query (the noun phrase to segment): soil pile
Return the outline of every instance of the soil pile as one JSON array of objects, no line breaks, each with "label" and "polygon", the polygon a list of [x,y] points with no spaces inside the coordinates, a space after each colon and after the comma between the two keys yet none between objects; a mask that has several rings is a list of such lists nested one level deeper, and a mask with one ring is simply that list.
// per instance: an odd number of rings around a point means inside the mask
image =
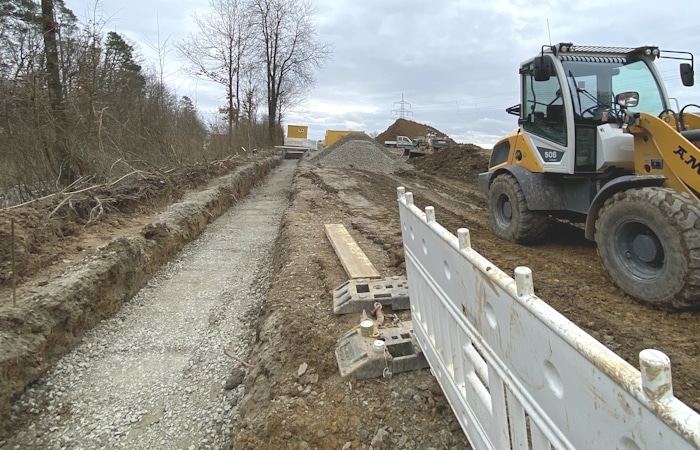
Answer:
[{"label": "soil pile", "polygon": [[404,158],[398,154],[391,151],[378,144],[375,140],[363,133],[351,133],[312,157],[312,161],[316,163],[321,167],[336,168],[346,168],[379,173],[392,173],[398,170],[409,170],[413,168],[404,162]]},{"label": "soil pile", "polygon": [[[150,173],[136,171],[113,182],[71,192],[53,194],[32,202],[0,210],[0,292],[11,287],[13,263],[16,280],[18,285],[38,272],[66,258],[76,251],[82,252],[91,246],[85,236],[87,232],[98,230],[103,235],[117,233],[132,216],[142,216],[162,206],[177,202],[187,190],[200,188],[216,177],[221,176],[257,158],[257,155],[239,156],[206,164],[198,164],[177,169],[166,173],[161,171]],[[10,246],[13,240],[11,233],[11,220],[15,221],[14,252],[14,263]]]},{"label": "soil pile", "polygon": [[411,164],[419,171],[433,175],[443,176],[461,181],[471,183],[475,183],[479,173],[487,171],[490,155],[490,151],[472,144],[451,144],[450,146],[440,149],[433,154],[426,155],[420,158],[415,158],[410,160]]},{"label": "soil pile", "polygon": [[[395,140],[397,136],[406,136],[412,139],[423,139],[425,136],[428,129],[435,131],[440,136],[446,136],[446,135],[433,127],[405,119],[399,118],[385,131],[376,137],[376,141],[383,144],[386,140]],[[451,144],[455,142],[450,140]]]}]

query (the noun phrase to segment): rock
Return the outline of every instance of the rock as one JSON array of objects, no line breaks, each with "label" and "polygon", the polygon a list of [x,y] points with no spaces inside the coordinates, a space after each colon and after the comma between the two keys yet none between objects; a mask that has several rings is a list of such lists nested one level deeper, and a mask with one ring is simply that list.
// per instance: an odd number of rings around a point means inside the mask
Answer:
[{"label": "rock", "polygon": [[429,390],[432,395],[437,396],[443,396],[444,394],[440,385],[436,382],[432,383],[431,384]]},{"label": "rock", "polygon": [[318,374],[306,374],[302,376],[301,376],[299,380],[299,384],[305,386],[310,384],[313,385],[317,384],[319,378]]},{"label": "rock", "polygon": [[389,432],[387,431],[387,427],[380,427],[374,437],[372,438],[371,445],[375,450],[380,450],[378,449],[386,448],[385,444],[389,445]]},{"label": "rock", "polygon": [[297,376],[301,377],[302,376],[305,374],[308,368],[308,364],[304,362],[299,367],[297,372]]},{"label": "rock", "polygon": [[235,368],[229,377],[224,385],[224,390],[231,390],[237,387],[244,381],[245,377],[245,371],[241,368]]}]

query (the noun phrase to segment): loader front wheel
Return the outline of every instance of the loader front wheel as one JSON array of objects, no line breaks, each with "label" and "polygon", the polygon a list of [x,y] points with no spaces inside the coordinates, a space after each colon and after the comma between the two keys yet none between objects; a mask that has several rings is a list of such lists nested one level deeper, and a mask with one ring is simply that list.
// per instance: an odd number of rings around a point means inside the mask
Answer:
[{"label": "loader front wheel", "polygon": [[523,191],[515,177],[509,174],[504,174],[496,177],[489,187],[489,206],[491,227],[495,235],[503,239],[523,244],[533,243],[541,240],[546,231],[548,223],[548,217],[540,212],[532,211],[528,209]]},{"label": "loader front wheel", "polygon": [[641,302],[660,308],[674,310],[697,309],[700,305],[700,205],[688,195],[671,189],[656,187],[645,187],[619,192],[606,201],[596,222],[595,238],[598,253],[609,278],[626,293]]}]

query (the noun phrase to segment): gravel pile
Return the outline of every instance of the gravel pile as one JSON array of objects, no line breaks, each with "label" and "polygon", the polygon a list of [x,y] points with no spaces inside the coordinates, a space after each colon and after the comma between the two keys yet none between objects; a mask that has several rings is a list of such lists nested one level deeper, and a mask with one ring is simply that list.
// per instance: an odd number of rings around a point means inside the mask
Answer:
[{"label": "gravel pile", "polygon": [[310,160],[321,167],[340,168],[346,168],[381,173],[391,173],[401,170],[411,170],[412,166],[406,163],[404,157],[387,149],[365,134],[353,133],[342,138],[329,147],[312,156]]},{"label": "gravel pile", "polygon": [[11,420],[18,422],[20,431],[5,441],[0,440],[0,449],[204,449],[231,448],[231,434],[243,393],[244,368],[239,361],[247,359],[260,307],[268,287],[272,253],[296,165],[290,162],[275,170],[264,183],[254,188],[248,196],[210,225],[172,261],[164,266],[150,282],[117,313],[88,332],[81,343],[27,390],[12,409]]}]

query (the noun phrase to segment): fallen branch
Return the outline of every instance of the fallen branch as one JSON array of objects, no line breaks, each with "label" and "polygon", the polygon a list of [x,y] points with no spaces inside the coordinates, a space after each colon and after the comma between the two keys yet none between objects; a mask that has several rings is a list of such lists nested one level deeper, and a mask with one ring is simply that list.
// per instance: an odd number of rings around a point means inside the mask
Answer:
[{"label": "fallen branch", "polygon": [[134,174],[138,174],[142,176],[145,179],[142,174],[147,174],[152,176],[154,175],[148,172],[138,170],[134,170],[134,171],[129,173],[110,183],[109,182],[109,186],[112,186],[116,184],[126,178]]},{"label": "fallen branch", "polygon": [[35,199],[33,199],[23,203],[3,208],[4,210],[8,210],[17,208],[31,204],[38,201],[50,198],[54,196],[58,195],[58,193],[54,193]]},{"label": "fallen branch", "polygon": [[104,184],[97,184],[99,185],[94,185],[80,190],[67,192],[63,192],[63,194],[68,195],[72,195],[93,190],[97,188],[105,186]]},{"label": "fallen branch", "polygon": [[104,211],[102,204],[102,201],[98,198],[100,197],[95,197],[95,199],[97,203],[97,205],[91,209],[87,223],[87,225],[89,225],[94,222],[98,220],[102,215]]},{"label": "fallen branch", "polygon": [[235,356],[231,354],[225,349],[223,350],[224,354],[234,360],[246,367],[251,368],[255,366],[251,364],[250,364]]},{"label": "fallen branch", "polygon": [[49,214],[46,219],[50,219],[63,205],[71,199],[72,195],[71,193],[70,195],[66,196]]}]

